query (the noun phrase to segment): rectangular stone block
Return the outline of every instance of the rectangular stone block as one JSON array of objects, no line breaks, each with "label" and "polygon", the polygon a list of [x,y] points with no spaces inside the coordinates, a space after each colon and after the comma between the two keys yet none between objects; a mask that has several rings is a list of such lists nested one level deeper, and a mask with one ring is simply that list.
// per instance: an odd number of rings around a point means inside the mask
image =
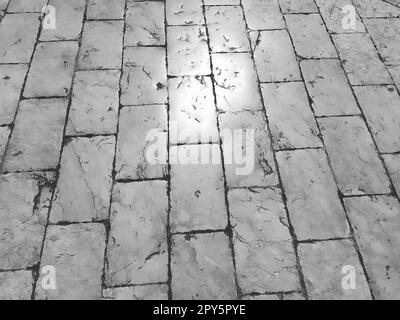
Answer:
[{"label": "rectangular stone block", "polygon": [[248,28],[253,30],[268,29],[284,29],[285,25],[282,14],[280,10],[278,0],[243,0],[242,3]]},{"label": "rectangular stone block", "polygon": [[163,181],[145,181],[131,183],[117,184],[113,192],[113,199],[111,211],[111,228],[108,245],[107,256],[107,271],[106,280],[108,285],[122,285],[167,282],[168,278],[167,224],[168,212],[167,183]]},{"label": "rectangular stone block", "polygon": [[20,270],[22,271],[2,272],[0,274],[0,300],[30,300],[33,288],[33,281],[32,272],[30,271]]},{"label": "rectangular stone block", "polygon": [[103,300],[168,300],[168,285],[156,285],[133,286],[127,287],[120,287],[105,289],[103,289]]},{"label": "rectangular stone block", "polygon": [[[362,18],[385,17],[400,17],[400,8],[396,8],[396,7],[390,4],[391,0],[386,1],[374,0],[354,0],[353,3],[359,14]],[[393,2],[398,0],[393,0]]]},{"label": "rectangular stone block", "polygon": [[123,19],[124,15],[125,4],[125,0],[115,0],[111,2],[108,0],[89,0],[87,10],[87,19]]},{"label": "rectangular stone block", "polygon": [[300,0],[302,1],[294,0],[279,0],[280,6],[282,10],[283,13],[318,13],[318,9],[316,5],[314,0]]},{"label": "rectangular stone block", "polygon": [[203,7],[203,0],[166,0],[166,17],[168,25],[197,25],[204,24]]},{"label": "rectangular stone block", "polygon": [[47,4],[48,0],[10,0],[8,8],[8,12],[41,12],[42,8]]}]

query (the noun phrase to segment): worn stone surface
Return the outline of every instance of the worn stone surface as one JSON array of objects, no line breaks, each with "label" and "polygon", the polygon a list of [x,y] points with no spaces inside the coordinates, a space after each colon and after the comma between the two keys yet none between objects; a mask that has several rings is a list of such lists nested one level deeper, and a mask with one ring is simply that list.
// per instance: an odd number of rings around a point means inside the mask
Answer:
[{"label": "worn stone surface", "polygon": [[7,144],[9,139],[10,129],[9,127],[0,127],[0,163],[2,159],[6,149]]},{"label": "worn stone surface", "polygon": [[285,24],[282,15],[280,11],[278,0],[243,0],[242,3],[248,28],[253,30],[268,29],[281,29],[285,28]]},{"label": "worn stone surface", "polygon": [[398,66],[388,66],[388,69],[392,77],[394,82],[399,90],[400,86],[400,65]]},{"label": "worn stone surface", "polygon": [[285,210],[281,195],[278,189],[268,189],[252,188],[250,189],[238,189],[229,191],[228,197],[230,205],[231,220],[234,227],[233,232],[233,239],[236,261],[236,269],[239,283],[242,293],[289,291],[299,289],[299,280],[296,265],[296,259],[288,227]]},{"label": "worn stone surface", "polygon": [[[390,4],[390,0],[388,1],[372,0],[352,0],[354,5],[361,17],[365,18],[378,17],[400,17],[400,8],[396,8],[396,7]],[[398,0],[393,0],[396,1]]]},{"label": "worn stone surface", "polygon": [[236,299],[236,289],[234,276],[234,272],[229,245],[228,238],[224,233],[210,233],[212,234],[185,235],[178,235],[173,237],[171,262],[172,278],[172,294],[173,299],[194,299],[198,300],[211,299]]},{"label": "worn stone surface", "polygon": [[125,0],[115,0],[111,2],[107,0],[89,0],[87,10],[87,19],[122,19],[124,15]]},{"label": "worn stone surface", "polygon": [[282,178],[283,185],[287,199],[287,206],[295,232],[299,240],[316,239],[324,239],[349,236],[349,231],[344,210],[337,195],[337,188],[333,177],[330,170],[326,156],[323,150],[301,150],[282,152],[277,153],[277,158]]},{"label": "worn stone surface", "polygon": [[45,173],[38,172],[34,173],[11,173],[0,176],[0,192],[2,195],[0,201],[0,270],[9,270],[22,269],[33,266],[39,262],[42,244],[53,187],[55,176],[53,173]]},{"label": "worn stone surface", "polygon": [[[54,266],[56,273],[56,289],[52,290],[46,290],[39,286],[36,287],[35,298],[41,300],[65,300],[76,299],[80,300],[93,299],[100,299],[102,291],[101,283],[101,279],[103,268],[105,244],[105,227],[101,224],[74,224],[66,226],[50,226],[47,231],[44,246],[42,260],[42,265],[49,265]],[[39,276],[38,283],[42,283],[41,282],[44,275]]]},{"label": "worn stone surface", "polygon": [[[347,240],[337,240],[315,243],[299,244],[299,254],[304,276],[305,283],[310,300],[367,300],[371,298],[367,282],[356,251],[351,241]],[[344,266],[351,266],[355,272],[355,289],[345,289],[342,285],[343,278],[346,276],[346,272],[342,272]]]},{"label": "worn stone surface", "polygon": [[[157,150],[153,151],[157,146],[159,153],[167,154],[167,111],[165,105],[150,105],[146,106],[125,107],[121,110],[116,159],[116,177],[119,179],[138,179],[161,178],[167,175],[166,161],[160,163],[149,158],[153,156]],[[163,136],[154,141],[152,136],[147,136],[151,129]]]},{"label": "worn stone surface", "polygon": [[262,89],[263,94],[271,129],[273,144],[276,150],[301,148],[310,147],[321,147],[322,144],[318,136],[319,132],[318,128],[311,110],[309,104],[305,89],[303,84],[298,82],[291,83],[263,84]]},{"label": "worn stone surface", "polygon": [[304,296],[302,294],[295,292],[291,293],[273,294],[267,294],[269,295],[264,294],[258,295],[249,295],[242,297],[242,300],[305,300]]},{"label": "worn stone surface", "polygon": [[324,118],[318,120],[329,157],[331,161],[333,169],[337,179],[340,191],[346,195],[357,195],[389,192],[389,182],[370,135],[365,124],[360,117],[344,117],[342,118]]},{"label": "worn stone surface", "polygon": [[75,64],[75,59],[78,48],[78,43],[74,41],[68,41],[64,42],[59,41],[55,42],[44,42],[39,44],[36,49],[31,65],[23,94],[25,98],[40,97],[63,97],[69,94],[73,76]]},{"label": "worn stone surface", "polygon": [[168,287],[165,285],[146,285],[142,286],[123,287],[104,289],[103,292],[103,299],[106,300],[168,300]]},{"label": "worn stone surface", "polygon": [[279,0],[280,5],[284,13],[318,13],[318,9],[316,5],[314,0],[304,0],[300,1],[296,0]]},{"label": "worn stone surface", "polygon": [[400,166],[400,154],[386,154],[388,155],[383,155],[384,161],[386,165],[389,172],[389,174],[393,182],[395,188],[398,195],[400,195],[400,172],[398,169]]},{"label": "worn stone surface", "polygon": [[355,233],[355,237],[360,248],[370,281],[375,298],[380,299],[399,299],[400,279],[400,260],[398,254],[398,250],[400,243],[400,238],[398,234],[398,229],[400,226],[400,203],[396,198],[387,196],[380,196],[378,197],[361,197],[345,199],[345,204],[351,221],[354,227]]},{"label": "worn stone surface", "polygon": [[76,73],[73,86],[72,101],[69,113],[66,131],[67,135],[94,134],[112,134],[117,132],[117,120],[119,105],[119,89],[120,71],[80,71]]},{"label": "worn stone surface", "polygon": [[202,5],[203,7],[203,0],[165,0],[166,10],[166,18],[168,25],[185,25],[200,24],[204,24],[204,19]]},{"label": "worn stone surface", "polygon": [[45,6],[48,1],[46,0],[9,0],[8,12],[41,12],[41,11],[44,5]]},{"label": "worn stone surface", "polygon": [[112,179],[111,174],[115,144],[115,137],[98,137],[89,138],[75,138],[68,141],[64,148],[61,160],[61,166],[60,173],[50,215],[50,221],[55,223],[60,221],[67,222],[97,221],[107,219],[109,214],[110,196]]},{"label": "worn stone surface", "polygon": [[0,300],[30,300],[32,292],[33,286],[33,282],[32,271],[24,271],[4,272],[0,273]]},{"label": "worn stone surface", "polygon": [[168,277],[167,226],[168,209],[167,186],[166,181],[147,181],[122,184],[117,184],[113,192],[113,201],[111,211],[111,228],[108,245],[107,256],[107,277],[106,281],[108,285],[121,285],[166,282]]},{"label": "worn stone surface", "polygon": [[20,171],[48,169],[55,169],[58,163],[61,146],[66,111],[68,101],[64,99],[41,99],[39,100],[25,100],[20,103],[19,109],[5,158],[3,170],[8,171]]}]

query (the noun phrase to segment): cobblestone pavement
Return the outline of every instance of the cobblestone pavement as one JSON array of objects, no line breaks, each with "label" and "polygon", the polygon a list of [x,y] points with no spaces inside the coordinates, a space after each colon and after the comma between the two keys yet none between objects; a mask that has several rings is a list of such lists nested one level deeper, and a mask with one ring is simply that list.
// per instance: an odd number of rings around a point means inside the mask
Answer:
[{"label": "cobblestone pavement", "polygon": [[[0,0],[0,299],[400,299],[400,0],[176,0],[154,1],[120,0]],[[172,124],[193,133],[207,130],[213,140],[169,141],[169,160],[172,155],[211,145],[222,163],[201,165],[176,163],[149,165],[143,155],[147,148],[146,133],[154,128],[171,136]],[[223,150],[222,129],[254,129],[254,170],[247,176],[236,175]],[[44,27],[42,9],[47,3],[56,9],[56,29]],[[343,29],[343,6],[356,7],[356,28]]]}]

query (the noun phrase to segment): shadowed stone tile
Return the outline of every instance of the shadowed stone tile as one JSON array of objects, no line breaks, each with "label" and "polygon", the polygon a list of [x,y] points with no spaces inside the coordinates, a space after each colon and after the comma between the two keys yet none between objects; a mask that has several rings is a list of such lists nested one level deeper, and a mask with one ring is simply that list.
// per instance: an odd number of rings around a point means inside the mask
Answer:
[{"label": "shadowed stone tile", "polygon": [[203,0],[166,0],[166,17],[168,25],[183,25],[200,24],[204,24],[203,9],[202,10]]},{"label": "shadowed stone tile", "polygon": [[19,109],[14,128],[6,155],[3,169],[6,171],[27,170],[36,170],[56,168],[58,164],[59,156],[60,152],[67,106],[68,101],[64,99],[42,99],[40,100],[25,100],[20,103]]},{"label": "shadowed stone tile", "polygon": [[80,71],[76,73],[74,81],[72,99],[66,132],[67,135],[90,134],[111,134],[116,133],[117,125],[117,120],[119,104],[119,87],[120,71]]},{"label": "shadowed stone tile", "polygon": [[111,226],[107,254],[107,285],[119,285],[166,282],[168,278],[167,225],[168,212],[167,183],[163,181],[146,181],[123,184],[117,184],[113,192],[113,198],[111,220]]},{"label": "shadowed stone tile", "polygon": [[370,86],[366,87],[355,87],[354,90],[367,121],[378,147],[381,152],[391,153],[400,151],[400,98],[394,86]]},{"label": "shadowed stone tile", "polygon": [[126,46],[155,45],[164,45],[165,43],[164,10],[164,2],[140,2],[128,1],[126,16],[125,44]]},{"label": "shadowed stone tile", "polygon": [[[227,224],[227,216],[225,204],[224,185],[222,170],[220,150],[218,145],[190,145],[174,146],[170,147],[171,179],[171,202],[170,223],[172,232],[184,232],[193,230],[224,229]],[[212,160],[216,162],[211,163],[210,158],[201,159],[202,153],[207,153],[212,154]],[[190,161],[189,157],[194,160],[186,164],[186,161]]]},{"label": "shadowed stone tile", "polygon": [[227,111],[262,110],[262,104],[258,89],[257,76],[254,68],[254,64],[249,53],[231,53],[229,54],[213,54],[212,57],[214,78],[217,103],[217,108],[222,111]]},{"label": "shadowed stone tile", "polygon": [[170,141],[171,144],[182,143],[195,143],[200,142],[205,143],[212,142],[219,143],[219,136],[217,126],[217,118],[212,87],[212,81],[210,77],[197,76],[193,77],[173,78],[168,81],[169,87]]},{"label": "shadowed stone tile", "polygon": [[252,188],[229,190],[228,197],[230,206],[231,220],[233,226],[233,241],[235,252],[235,257],[238,280],[242,293],[287,291],[299,289],[300,285],[296,265],[296,258],[292,243],[292,239],[288,227],[285,209],[279,189],[258,189]]},{"label": "shadowed stone tile", "polygon": [[266,29],[285,29],[285,24],[279,7],[278,0],[243,0],[242,3],[247,23],[248,28],[253,30]]},{"label": "shadowed stone tile", "polygon": [[[351,241],[347,240],[329,241],[306,244],[300,244],[298,250],[305,280],[306,287],[311,300],[366,300],[371,298],[367,282],[357,254]],[[344,266],[352,266],[355,272],[356,289],[346,289],[342,288],[342,282],[346,274],[342,272]]]},{"label": "shadowed stone tile", "polygon": [[122,53],[123,23],[122,21],[90,21],[85,23],[83,31],[82,41],[78,63],[78,67],[81,69],[87,69],[110,68],[118,69],[121,67]]},{"label": "shadowed stone tile", "polygon": [[88,4],[87,13],[87,19],[123,19],[125,6],[125,0],[116,0],[112,1],[106,0],[89,0]]},{"label": "shadowed stone tile", "polygon": [[97,221],[106,219],[109,215],[110,193],[111,193],[112,181],[111,173],[112,169],[115,145],[115,141],[114,137],[104,137],[100,136],[91,138],[76,138],[69,141],[64,148],[61,160],[61,166],[60,173],[50,215],[50,222],[55,223],[62,221],[65,222],[78,222]]},{"label": "shadowed stone tile", "polygon": [[85,10],[86,0],[50,0],[48,5],[54,6],[56,10],[56,29],[48,29],[42,28],[40,39],[41,41],[56,40],[76,40],[81,32],[82,28],[83,20]]},{"label": "shadowed stone tile", "polygon": [[0,176],[0,191],[1,195],[0,204],[0,270],[21,269],[31,267],[39,262],[42,244],[49,207],[53,190],[53,184],[56,176],[52,173],[45,173],[38,172],[34,173],[19,173],[7,174]]},{"label": "shadowed stone tile", "polygon": [[168,285],[156,285],[147,285],[141,286],[123,287],[115,288],[103,289],[103,300],[168,300]]},{"label": "shadowed stone tile", "polygon": [[387,196],[381,196],[377,197],[365,197],[349,198],[345,199],[345,204],[351,221],[354,226],[355,236],[357,242],[359,246],[375,298],[380,299],[399,299],[400,295],[400,259],[398,253],[398,249],[400,245],[400,237],[398,233],[400,226],[400,204],[396,198]]},{"label": "shadowed stone tile", "polygon": [[400,171],[398,170],[400,167],[400,154],[386,154],[388,155],[383,155],[384,160],[392,180],[395,188],[398,195],[400,195]]},{"label": "shadowed stone tile", "polygon": [[284,13],[318,13],[318,9],[315,4],[314,0],[300,0],[302,1],[296,0],[279,0],[280,5],[283,12]]},{"label": "shadowed stone tile", "polygon": [[210,234],[186,235],[178,235],[173,237],[172,242],[172,255],[171,259],[172,279],[172,295],[173,299],[193,299],[198,300],[211,299],[215,300],[226,299],[237,299],[232,258],[228,238],[224,233],[212,233]]},{"label": "shadowed stone tile", "polygon": [[10,2],[8,8],[8,12],[41,12],[43,7],[45,6],[48,0],[10,0]]},{"label": "shadowed stone tile", "polygon": [[[42,265],[50,265],[55,267],[56,271],[56,290],[43,290],[41,286],[37,286],[36,291],[36,298],[42,300],[68,300],[72,299],[83,300],[97,300],[101,298],[102,284],[102,275],[104,262],[105,240],[105,227],[101,224],[74,224],[66,226],[50,226],[47,231],[44,246],[42,260]],[[42,276],[39,278],[38,283],[42,282]]]},{"label": "shadowed stone tile", "polygon": [[259,33],[254,45],[254,58],[259,78],[261,82],[286,81],[299,80],[301,79],[298,65],[294,51],[288,34],[286,30],[275,30],[271,31],[262,31]]},{"label": "shadowed stone tile", "polygon": [[300,64],[308,91],[312,102],[312,106],[316,116],[327,116],[351,114],[358,114],[361,112],[358,108],[352,92],[346,78],[345,74],[337,60],[303,60]]},{"label": "shadowed stone tile", "polygon": [[346,21],[350,13],[344,9],[348,6],[353,6],[352,1],[350,0],[316,0],[317,5],[318,5],[323,19],[329,32],[334,33],[345,33],[364,32],[366,31],[362,21],[361,20],[356,11],[355,12],[355,18],[356,20],[355,29],[352,28],[346,29],[342,26],[343,21]]},{"label": "shadowed stone tile", "polygon": [[367,29],[384,61],[387,64],[400,66],[400,19],[393,18],[391,19],[366,19],[365,22]]},{"label": "shadowed stone tile", "polygon": [[296,53],[300,56],[306,58],[328,58],[337,57],[336,51],[325,28],[324,24],[319,14],[297,14],[295,15],[286,15],[285,19],[287,23],[289,32],[292,37]]},{"label": "shadowed stone tile", "polygon": [[143,48],[126,48],[124,51],[124,60],[123,73],[121,81],[121,105],[137,105],[157,103],[167,103],[167,91],[166,87],[167,83],[165,52],[165,48],[155,47],[147,47]]},{"label": "shadowed stone tile", "polygon": [[27,65],[1,65],[0,68],[0,124],[9,124],[13,122],[17,108],[20,95],[25,77],[28,67]]},{"label": "shadowed stone tile", "polygon": [[66,96],[69,94],[75,66],[75,59],[78,49],[78,43],[69,41],[65,42],[57,41],[59,42],[48,42],[40,43],[37,47],[31,65],[23,95],[27,98],[36,97],[43,97]]},{"label": "shadowed stone tile", "polygon": [[33,52],[39,26],[40,23],[38,14],[6,14],[1,22],[0,29],[0,63],[29,63]]},{"label": "shadowed stone tile", "polygon": [[267,296],[266,294],[262,295],[246,296],[243,297],[242,300],[305,300],[305,298],[299,293],[295,292],[293,293],[269,294]]},{"label": "shadowed stone tile", "polygon": [[6,148],[9,137],[10,132],[10,128],[8,127],[0,127],[0,163],[1,161],[3,156]]},{"label": "shadowed stone tile", "polygon": [[279,164],[281,177],[287,200],[287,206],[295,232],[299,240],[318,239],[324,239],[349,236],[349,229],[344,211],[337,193],[337,187],[329,167],[327,159],[323,150],[296,150],[298,151],[281,152],[277,153],[277,159]]},{"label": "shadowed stone tile", "polygon": [[396,7],[389,4],[390,0],[386,2],[379,0],[352,0],[353,3],[361,17],[365,18],[374,17],[396,17],[400,16],[400,8],[396,8]]},{"label": "shadowed stone tile", "polygon": [[324,118],[318,120],[325,143],[339,187],[342,193],[346,195],[356,195],[380,193],[385,193],[390,191],[389,182],[370,135],[363,120],[358,117],[345,117],[343,118]]},{"label": "shadowed stone tile", "polygon": [[32,272],[23,270],[24,271],[4,272],[0,272],[0,300],[30,300],[33,288],[33,281]]},{"label": "shadowed stone tile", "polygon": [[[278,183],[270,139],[268,134],[266,120],[262,111],[258,112],[224,113],[219,115],[219,122],[223,146],[226,179],[229,187],[241,187],[272,186]],[[230,141],[229,137],[235,140],[235,130],[244,129],[237,138],[241,137],[240,143],[236,145],[236,142]],[[236,159],[237,155],[243,156],[239,160],[244,160],[248,159],[248,162],[239,163]],[[247,130],[254,130],[254,137],[244,131]],[[248,147],[246,147],[246,134],[249,138]],[[224,136],[225,131],[228,136]]]},{"label": "shadowed stone tile", "polygon": [[210,40],[210,47],[213,52],[237,52],[250,51],[250,47],[246,32],[246,27],[242,10],[240,6],[216,6],[214,7],[206,7],[205,12]]},{"label": "shadowed stone tile", "polygon": [[206,31],[205,27],[201,26],[172,26],[167,28],[168,48],[168,74],[176,76],[191,75],[206,75],[211,73]]},{"label": "shadowed stone tile", "polygon": [[344,68],[349,78],[350,84],[355,85],[382,84],[388,84],[393,83],[384,65],[379,59],[379,57],[368,35],[362,34],[338,34],[333,36],[333,39],[338,50]]},{"label": "shadowed stone tile", "polygon": [[298,82],[293,83],[267,84],[262,84],[262,90],[272,133],[273,145],[276,150],[297,148],[314,147],[323,147],[319,136],[319,131],[309,104],[307,95],[303,84]]},{"label": "shadowed stone tile", "polygon": [[[116,160],[116,179],[138,179],[161,178],[167,176],[167,168],[166,163],[153,163],[149,157],[155,153],[154,149],[158,146],[158,153],[161,158],[161,154],[165,154],[165,161],[167,153],[167,111],[165,105],[149,105],[147,106],[125,107],[121,110]],[[150,130],[154,130],[163,137],[154,142],[152,135],[147,136]]]}]

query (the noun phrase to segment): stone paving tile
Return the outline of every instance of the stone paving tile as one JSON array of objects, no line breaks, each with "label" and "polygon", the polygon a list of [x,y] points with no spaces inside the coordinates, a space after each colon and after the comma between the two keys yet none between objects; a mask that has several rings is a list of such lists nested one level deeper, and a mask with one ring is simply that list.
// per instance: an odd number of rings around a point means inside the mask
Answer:
[{"label": "stone paving tile", "polygon": [[398,230],[400,226],[400,204],[396,198],[387,196],[380,196],[378,197],[361,197],[345,199],[345,204],[351,221],[354,226],[355,233],[355,237],[359,246],[368,274],[373,292],[376,299],[400,299],[400,261],[398,253],[398,249],[400,245],[400,238],[398,234]]},{"label": "stone paving tile", "polygon": [[10,128],[8,127],[0,127],[0,161],[1,163],[8,141],[10,132]]},{"label": "stone paving tile", "polygon": [[[193,145],[171,146],[170,151],[171,175],[171,199],[170,226],[172,232],[185,232],[193,230],[209,230],[224,229],[227,224],[227,214],[225,205],[224,186],[222,170],[221,164],[200,164],[202,154],[207,152],[212,155],[212,160],[221,162],[221,158],[219,146],[215,145]],[[190,163],[184,165],[183,160],[189,155],[195,160],[197,164]],[[180,162],[176,162],[178,154]],[[188,177],[192,178],[188,182]]]},{"label": "stone paving tile", "polygon": [[[219,123],[221,132],[229,130],[230,135],[226,138],[222,137],[222,144],[224,156],[226,180],[229,187],[241,187],[270,186],[278,184],[278,179],[275,166],[271,144],[271,140],[267,131],[266,120],[262,112],[258,112],[224,113],[219,116]],[[249,145],[247,150],[244,130],[254,130],[254,137],[250,138],[250,141],[254,141],[254,153],[251,154],[253,148]],[[243,137],[239,145],[233,144],[229,137],[234,135],[236,130],[243,130],[240,136]],[[248,159],[248,163],[238,163],[235,156],[243,155],[243,160]]]},{"label": "stone paving tile", "polygon": [[255,62],[259,78],[261,82],[286,81],[301,80],[299,68],[293,48],[288,34],[286,30],[273,30],[271,31],[262,31],[259,33],[253,50]]},{"label": "stone paving tile", "polygon": [[168,212],[167,183],[163,181],[146,181],[123,184],[117,184],[113,192],[113,201],[111,211],[111,226],[107,254],[107,270],[106,281],[108,285],[122,285],[164,282],[168,280],[167,224]]},{"label": "stone paving tile", "polygon": [[360,16],[364,18],[379,17],[400,17],[400,8],[396,8],[395,6],[391,5],[387,2],[379,0],[354,0],[352,1]]},{"label": "stone paving tile", "polygon": [[355,85],[382,84],[388,84],[392,83],[390,76],[381,60],[380,59],[369,36],[364,34],[338,34],[333,36],[334,42],[338,50],[344,68],[349,78],[350,84]]},{"label": "stone paving tile", "polygon": [[78,43],[69,41],[64,42],[58,41],[60,42],[48,42],[41,43],[37,46],[30,69],[23,94],[25,98],[40,97],[59,97],[66,96],[69,94],[73,76],[75,64],[75,60],[78,49]]},{"label": "stone paving tile", "polygon": [[124,60],[123,73],[121,81],[121,105],[138,105],[160,103],[167,103],[167,79],[165,59],[165,49],[158,47],[145,47],[143,48],[126,48],[124,51]]},{"label": "stone paving tile", "polygon": [[310,107],[305,89],[303,84],[298,82],[280,83],[262,84],[262,90],[271,130],[274,149],[278,150],[313,147],[323,147],[319,136],[319,131]]},{"label": "stone paving tile", "polygon": [[196,75],[207,75],[211,73],[210,64],[210,60],[207,42],[206,28],[202,26],[171,26],[167,28],[168,36],[168,44],[167,48],[168,54],[168,74],[173,76]]},{"label": "stone paving tile", "polygon": [[[100,299],[102,290],[102,284],[101,280],[103,268],[105,245],[105,227],[101,224],[73,224],[66,226],[50,226],[47,231],[44,246],[42,260],[42,265],[50,265],[55,267],[56,271],[56,289],[52,290],[45,290],[40,286],[36,286],[36,294],[35,298],[41,300],[51,300],[55,299],[66,300],[75,299],[79,300],[96,299]],[[42,280],[42,276],[38,280],[39,284]]]},{"label": "stone paving tile", "polygon": [[254,68],[254,64],[251,59],[251,55],[247,53],[231,53],[229,54],[213,54],[212,58],[215,87],[217,106],[218,110],[223,111],[228,111],[232,112],[248,110],[262,110],[262,105],[257,82],[257,76]]},{"label": "stone paving tile", "polygon": [[0,0],[0,18],[4,16],[5,12],[9,2],[9,0]]},{"label": "stone paving tile", "polygon": [[106,300],[168,300],[168,289],[167,285],[160,285],[155,285],[134,286],[128,287],[121,287],[105,289],[103,291],[103,299]]},{"label": "stone paving tile", "polygon": [[240,4],[240,0],[204,0],[204,4],[207,5],[238,5]]},{"label": "stone paving tile", "polygon": [[[367,281],[352,242],[348,240],[330,241],[302,244],[299,245],[299,254],[304,274],[305,282],[310,300],[366,300],[371,298]],[[356,289],[346,289],[342,288],[342,281],[346,274],[342,272],[344,266],[352,266],[355,272]]]},{"label": "stone paving tile", "polygon": [[285,13],[318,13],[318,9],[316,5],[314,0],[304,0],[300,1],[296,0],[279,0],[280,6],[284,14]]},{"label": "stone paving tile", "polygon": [[250,46],[246,31],[246,27],[242,10],[240,6],[212,6],[210,7],[206,7],[205,14],[210,40],[210,47],[213,53],[222,52],[239,52],[250,51]]},{"label": "stone paving tile", "polygon": [[369,86],[367,87],[355,87],[354,90],[367,121],[369,127],[380,152],[390,153],[395,152],[400,152],[400,97],[394,86]]},{"label": "stone paving tile", "polygon": [[330,58],[337,57],[336,51],[330,39],[323,22],[319,14],[298,14],[294,15],[286,15],[286,20],[289,32],[292,38],[297,55],[298,55],[304,58]]},{"label": "stone paving tile", "polygon": [[285,29],[285,24],[282,15],[280,11],[278,0],[243,0],[242,3],[248,28],[253,30],[268,29]]},{"label": "stone paving tile", "polygon": [[327,28],[331,33],[344,33],[365,32],[365,28],[360,18],[356,11],[355,13],[356,15],[355,28],[349,28],[347,29],[343,28],[343,21],[346,21],[346,17],[349,13],[344,10],[347,6],[351,6],[353,5],[351,0],[315,0],[318,6]]},{"label": "stone paving tile", "polygon": [[389,186],[389,182],[382,164],[379,158],[371,137],[363,120],[359,117],[346,117],[342,118],[324,118],[318,120],[325,143],[338,183],[340,191],[346,195],[358,195],[380,193],[385,193],[390,191]]},{"label": "stone paving tile", "polygon": [[48,0],[10,0],[8,8],[8,12],[41,12],[43,7],[47,4]]},{"label": "stone paving tile", "polygon": [[166,18],[168,25],[185,25],[200,24],[204,24],[203,7],[203,0],[166,0]]},{"label": "stone paving tile", "polygon": [[308,92],[309,92],[312,103],[312,107],[316,116],[328,116],[352,114],[358,114],[360,113],[350,87],[347,82],[345,74],[337,60],[322,60],[303,60],[300,64]]},{"label": "stone paving tile", "polygon": [[390,73],[393,78],[393,80],[396,85],[399,91],[400,89],[400,65],[398,66],[387,66]]},{"label": "stone paving tile", "polygon": [[84,12],[85,12],[86,0],[50,0],[49,5],[53,6],[56,10],[56,29],[47,29],[43,28],[40,37],[40,41],[59,40],[76,40],[81,32],[82,28]]},{"label": "stone paving tile", "polygon": [[[161,146],[158,152],[167,155],[167,111],[165,105],[149,105],[147,106],[125,107],[121,110],[116,159],[116,179],[138,179],[161,178],[167,176],[167,169],[166,164],[160,163],[151,163],[148,158],[149,155],[153,155],[156,146]],[[155,130],[165,138],[153,141],[151,136],[147,137],[149,130]]]},{"label": "stone paving tile", "polygon": [[118,69],[121,67],[122,51],[123,25],[123,21],[90,21],[85,23],[84,27],[79,59],[78,60],[78,67],[81,69],[96,69],[103,68]]},{"label": "stone paving tile", "polygon": [[395,189],[397,193],[397,195],[400,195],[400,171],[397,169],[400,168],[400,154],[385,154],[387,155],[383,155],[384,161],[386,165],[389,172],[389,174],[394,184]]},{"label": "stone paving tile", "polygon": [[7,152],[5,157],[3,170],[7,171],[51,169],[56,167],[58,163],[61,146],[66,111],[68,101],[64,99],[42,99],[38,100],[25,100],[20,103],[19,110],[9,144]]},{"label": "stone paving tile", "polygon": [[1,20],[0,31],[0,63],[29,63],[34,47],[40,23],[38,14],[33,13],[31,14],[8,14]]},{"label": "stone paving tile", "polygon": [[305,298],[299,293],[295,292],[293,293],[271,294],[256,295],[250,296],[245,296],[241,299],[243,300],[305,300]]},{"label": "stone paving tile", "polygon": [[296,235],[299,240],[318,239],[324,239],[349,236],[349,230],[344,211],[337,193],[337,188],[328,164],[328,160],[323,150],[298,150],[277,153],[277,159],[280,169],[283,187],[287,198],[287,206]]},{"label": "stone paving tile", "polygon": [[[219,137],[217,125],[217,117],[212,88],[212,81],[210,77],[197,76],[195,77],[182,77],[169,79],[168,83],[169,91],[169,106],[170,128],[170,144],[183,143],[195,143],[199,142],[204,143],[212,142],[219,143]],[[174,126],[177,128],[172,128]]]},{"label": "stone paving tile", "polygon": [[128,1],[126,17],[126,22],[125,41],[124,45],[129,46],[136,46],[165,45],[164,9],[164,2],[140,2]]},{"label": "stone paving tile", "polygon": [[392,19],[368,19],[364,22],[375,44],[385,63],[391,65],[400,65],[400,18],[394,18]]},{"label": "stone paving tile", "polygon": [[21,269],[34,266],[39,262],[42,244],[53,187],[55,177],[54,173],[46,173],[37,172],[33,173],[11,173],[0,176],[0,192],[2,196],[0,200],[0,270],[10,270]]},{"label": "stone paving tile", "polygon": [[120,71],[80,71],[76,73],[73,86],[72,100],[66,131],[66,135],[93,134],[112,134],[116,133],[117,127],[117,122],[119,103],[119,89]]},{"label": "stone paving tile", "polygon": [[237,299],[234,275],[234,271],[228,239],[226,235],[222,233],[212,233],[210,234],[186,235],[178,235],[173,237],[172,242],[172,254],[171,258],[172,280],[172,295],[173,299],[183,300],[190,299],[202,300],[207,299],[218,300]]},{"label": "stone paving tile", "polygon": [[296,265],[296,259],[288,226],[285,209],[279,189],[253,189],[242,189],[230,190],[228,195],[233,230],[233,241],[235,253],[236,267],[239,285],[242,293],[287,291],[299,289],[300,285]]},{"label": "stone paving tile", "polygon": [[106,0],[89,0],[87,10],[87,19],[123,19],[125,6],[125,0],[116,0],[112,1]]},{"label": "stone paving tile", "polygon": [[0,300],[30,300],[33,287],[33,279],[31,271],[23,271],[5,272],[0,272]]},{"label": "stone paving tile", "polygon": [[91,138],[75,138],[67,142],[64,148],[61,160],[61,166],[60,173],[50,215],[50,222],[55,223],[60,222],[82,222],[103,220],[108,218],[109,212],[111,188],[112,179],[111,175],[115,145],[115,138],[98,136]]},{"label": "stone paving tile", "polygon": [[0,94],[1,98],[0,103],[0,125],[8,124],[12,123],[14,119],[18,104],[19,99],[21,92],[24,80],[28,69],[28,65],[0,65]]}]

